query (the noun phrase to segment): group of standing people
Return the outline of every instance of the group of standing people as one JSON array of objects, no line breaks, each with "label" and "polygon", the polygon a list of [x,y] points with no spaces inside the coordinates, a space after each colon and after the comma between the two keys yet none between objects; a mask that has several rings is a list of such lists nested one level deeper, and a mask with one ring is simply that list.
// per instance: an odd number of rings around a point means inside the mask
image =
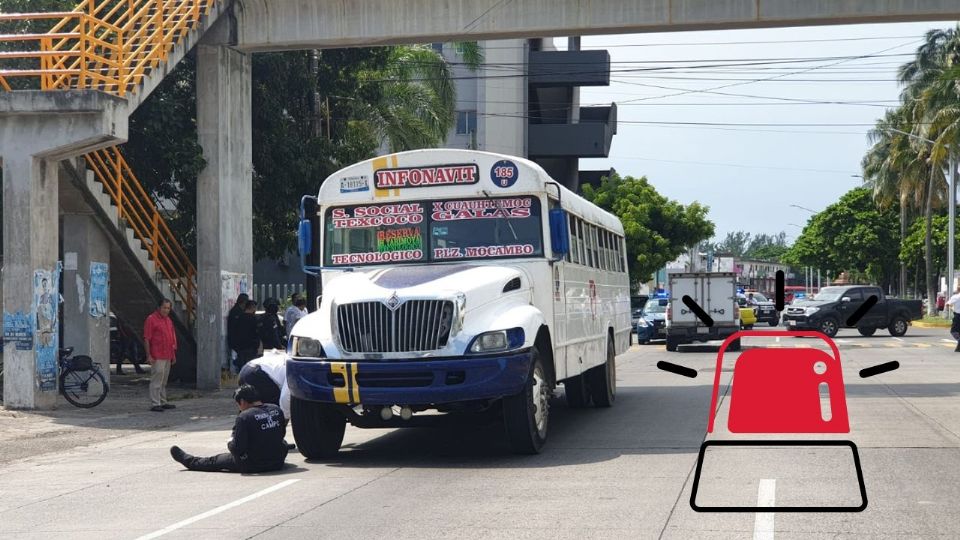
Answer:
[{"label": "group of standing people", "polygon": [[284,314],[282,323],[279,317],[279,302],[273,298],[269,298],[263,302],[264,312],[257,316],[258,303],[246,294],[240,294],[228,315],[227,336],[228,346],[234,354],[233,366],[238,373],[248,361],[261,356],[261,351],[286,349],[287,337],[297,321],[307,314],[305,301],[297,292],[290,296],[291,304]]}]

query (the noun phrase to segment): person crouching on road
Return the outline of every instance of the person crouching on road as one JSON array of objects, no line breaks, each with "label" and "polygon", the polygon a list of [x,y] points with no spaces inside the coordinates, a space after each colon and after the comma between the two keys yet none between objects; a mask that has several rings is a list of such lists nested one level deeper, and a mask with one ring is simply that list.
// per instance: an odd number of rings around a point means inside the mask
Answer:
[{"label": "person crouching on road", "polygon": [[958,341],[955,352],[960,352],[960,286],[958,286],[954,295],[949,298],[946,302],[946,306],[952,307],[953,315],[952,323],[950,332],[953,338]]},{"label": "person crouching on road", "polygon": [[285,429],[285,419],[280,408],[276,405],[263,403],[252,385],[244,385],[237,389],[234,397],[240,411],[234,424],[232,436],[227,445],[229,452],[209,457],[198,457],[188,454],[177,446],[171,446],[170,451],[172,458],[190,470],[213,472],[229,472],[252,473],[274,471],[282,469],[288,453],[287,446],[284,441]]},{"label": "person crouching on road", "polygon": [[262,402],[277,405],[281,408],[286,419],[290,419],[290,397],[288,387],[286,383],[286,361],[287,357],[285,353],[265,351],[263,356],[247,362],[240,371],[238,378],[239,385],[249,385],[255,388]]}]

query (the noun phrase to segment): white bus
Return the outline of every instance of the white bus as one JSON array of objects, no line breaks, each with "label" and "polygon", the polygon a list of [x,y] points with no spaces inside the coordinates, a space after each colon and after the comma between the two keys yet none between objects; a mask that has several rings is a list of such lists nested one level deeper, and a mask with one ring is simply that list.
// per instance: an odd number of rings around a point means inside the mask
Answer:
[{"label": "white bus", "polygon": [[[547,440],[550,399],[556,386],[563,382],[569,406],[612,406],[616,393],[615,356],[626,351],[630,343],[630,301],[623,229],[618,219],[554,182],[539,165],[521,158],[476,151],[437,149],[405,152],[369,160],[342,169],[325,180],[318,194],[316,215],[302,215],[300,230],[301,257],[319,249],[321,264],[303,269],[322,275],[322,294],[317,300],[317,310],[300,320],[291,332],[287,376],[292,399],[293,432],[300,451],[308,458],[331,456],[339,450],[347,423],[363,428],[419,425],[436,420],[438,413],[501,411],[508,438],[516,452],[536,454]],[[311,239],[311,220],[316,220],[321,238]]]}]

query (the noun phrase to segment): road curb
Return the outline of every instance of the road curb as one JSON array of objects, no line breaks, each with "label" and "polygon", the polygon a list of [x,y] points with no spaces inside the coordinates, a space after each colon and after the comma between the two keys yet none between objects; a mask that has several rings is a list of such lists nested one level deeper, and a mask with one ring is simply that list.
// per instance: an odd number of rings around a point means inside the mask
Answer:
[{"label": "road curb", "polygon": [[914,321],[911,325],[921,328],[949,328],[952,326],[948,321],[943,324],[926,323],[924,322]]}]

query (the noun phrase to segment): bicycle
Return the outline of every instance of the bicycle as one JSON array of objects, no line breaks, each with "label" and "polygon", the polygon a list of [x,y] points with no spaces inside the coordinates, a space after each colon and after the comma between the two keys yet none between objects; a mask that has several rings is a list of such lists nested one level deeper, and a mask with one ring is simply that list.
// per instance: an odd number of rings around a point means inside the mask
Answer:
[{"label": "bicycle", "polygon": [[69,403],[80,408],[92,408],[103,402],[108,392],[109,388],[105,378],[101,372],[100,364],[94,363],[89,356],[81,355],[72,358],[73,347],[68,347],[59,351],[60,392]]}]

